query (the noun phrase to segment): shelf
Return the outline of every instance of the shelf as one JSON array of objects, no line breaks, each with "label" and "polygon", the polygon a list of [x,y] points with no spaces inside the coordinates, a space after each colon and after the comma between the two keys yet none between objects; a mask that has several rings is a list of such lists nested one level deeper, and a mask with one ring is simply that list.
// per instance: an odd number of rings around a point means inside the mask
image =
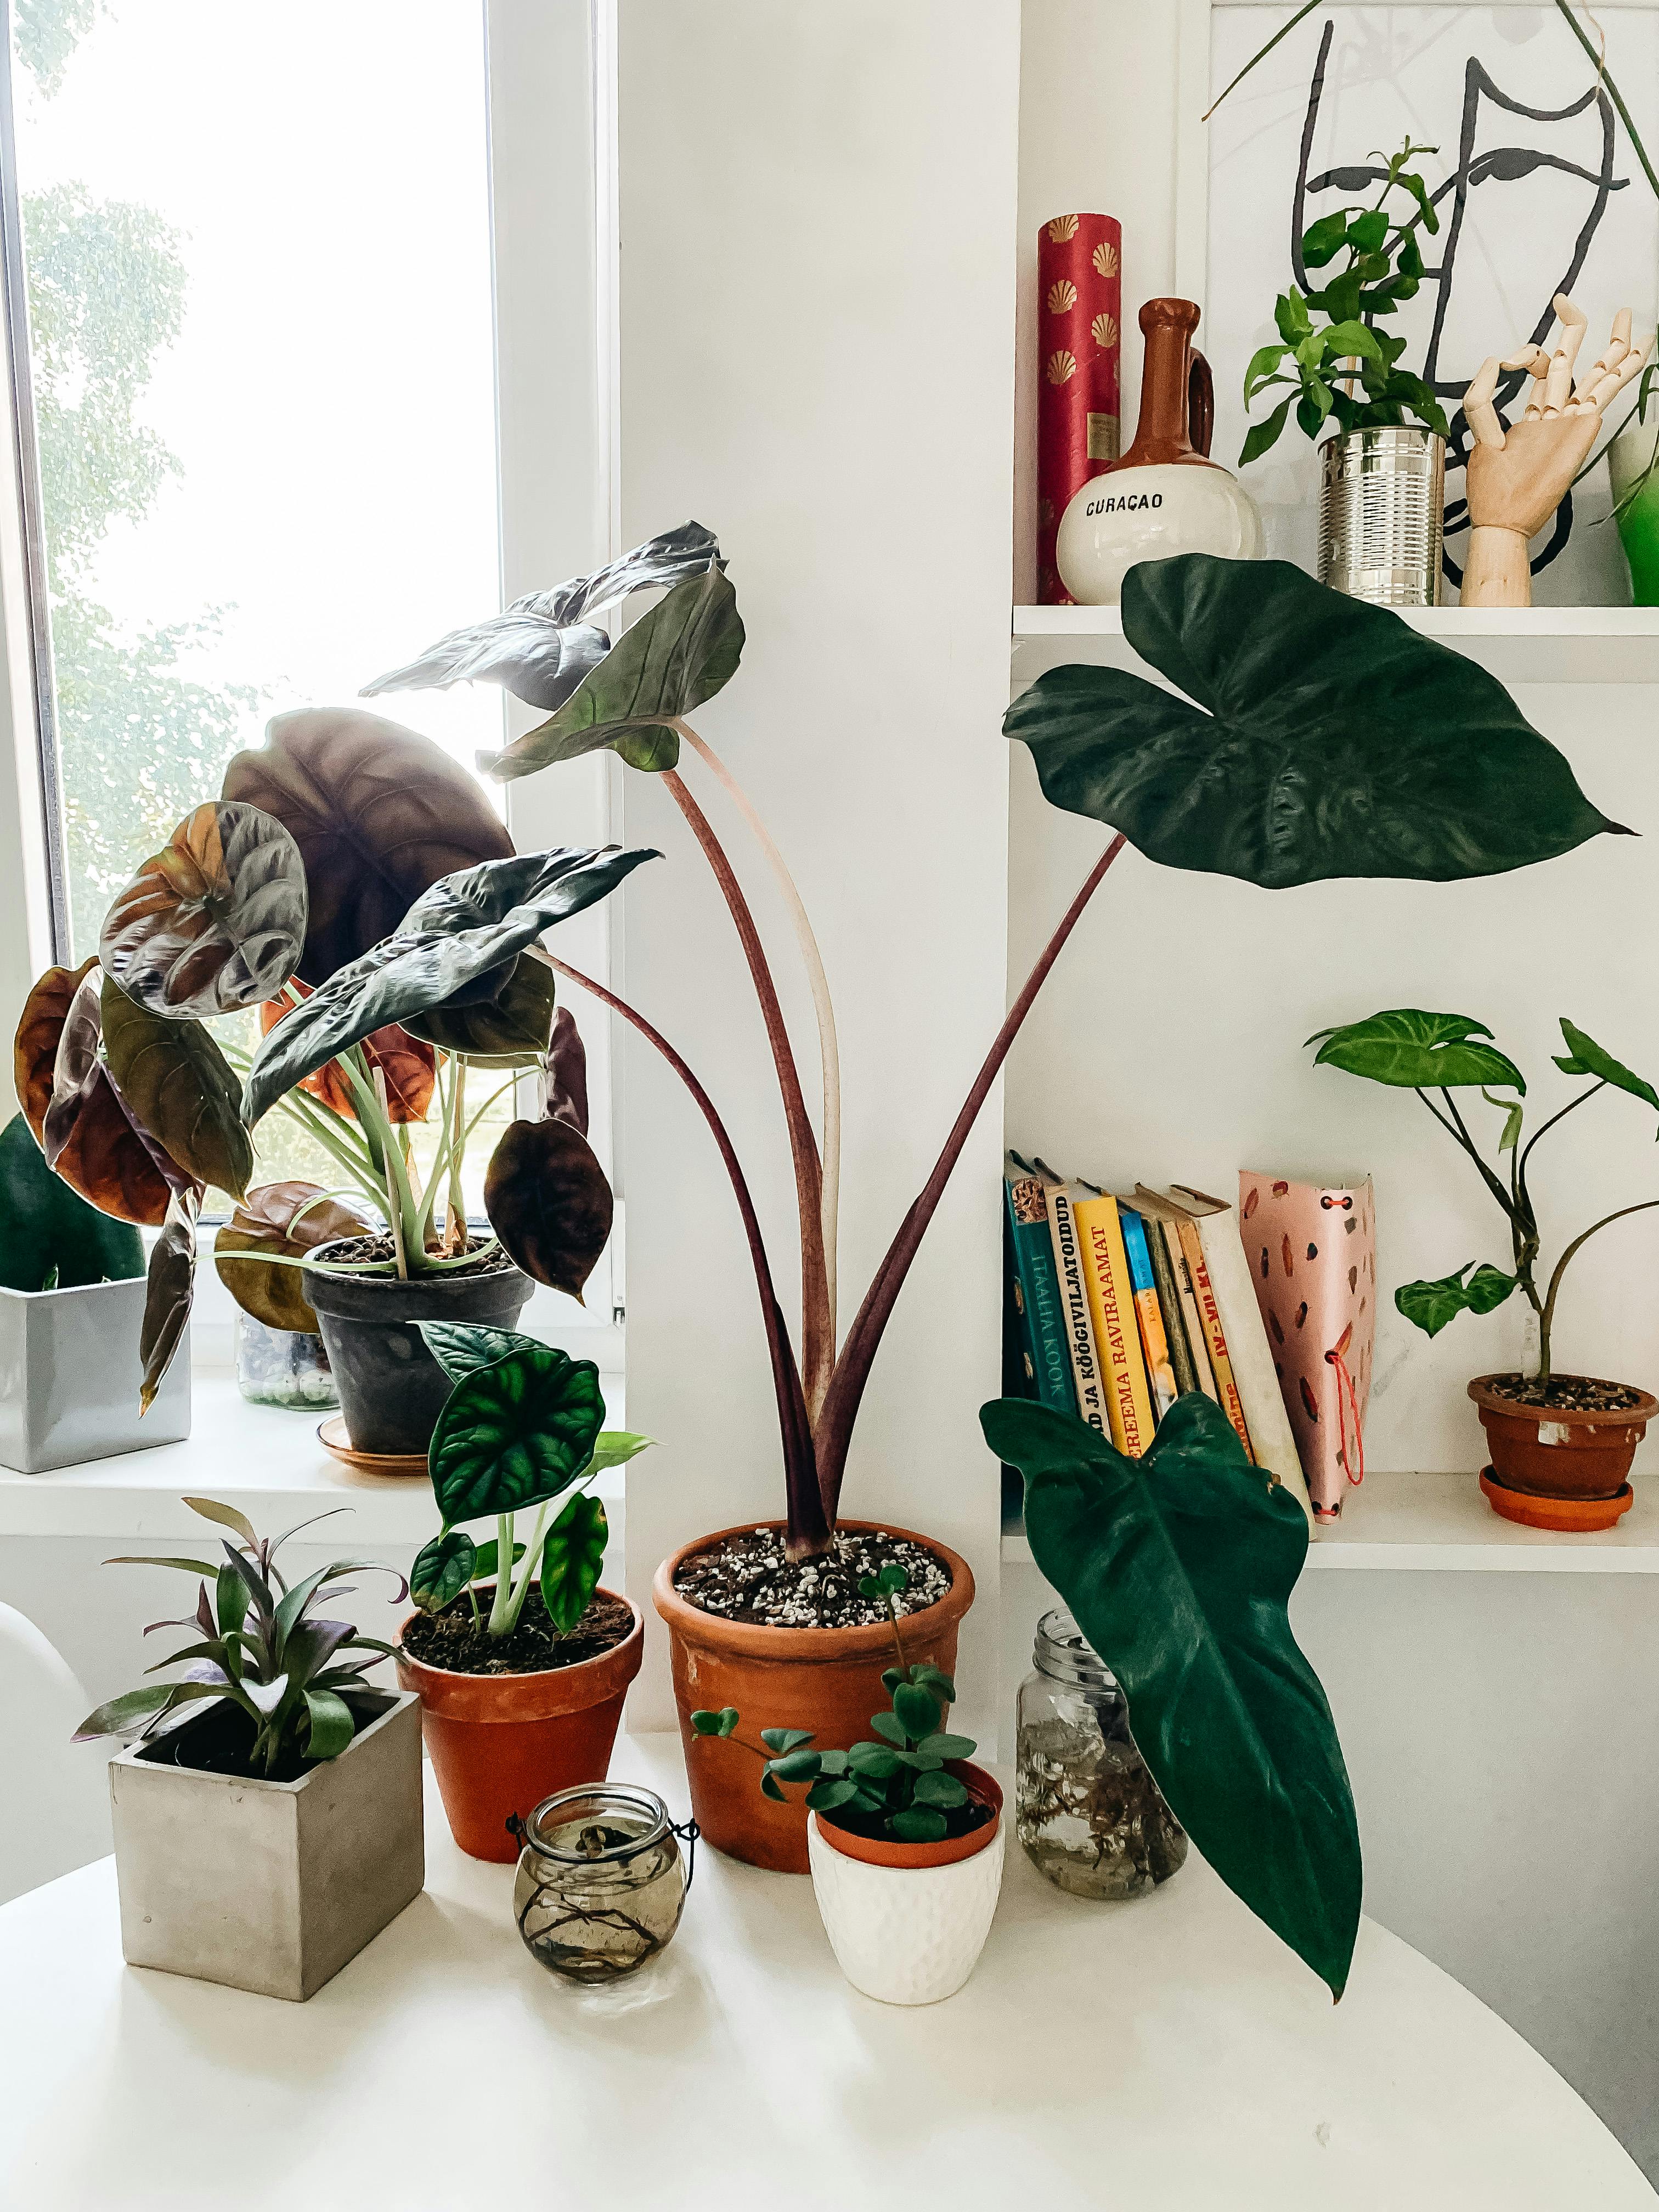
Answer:
[{"label": "shelf", "polygon": [[[1445,608],[1399,611],[1411,627],[1472,659],[1506,684],[1659,683],[1659,608],[1589,607],[1490,609]],[[1054,665],[1080,662],[1151,674],[1124,640],[1119,607],[1021,606],[1013,610],[1012,687],[1017,692]]]},{"label": "shelf", "polygon": [[[1612,1530],[1568,1536],[1522,1528],[1499,1518],[1488,1505],[1473,1475],[1378,1473],[1351,1492],[1340,1522],[1315,1530],[1308,1560],[1309,1571],[1367,1570],[1378,1571],[1659,1574],[1659,1483],[1637,1480],[1633,1506]],[[1000,1553],[1005,1565],[1034,1564],[1023,1527],[1005,1524]]]}]

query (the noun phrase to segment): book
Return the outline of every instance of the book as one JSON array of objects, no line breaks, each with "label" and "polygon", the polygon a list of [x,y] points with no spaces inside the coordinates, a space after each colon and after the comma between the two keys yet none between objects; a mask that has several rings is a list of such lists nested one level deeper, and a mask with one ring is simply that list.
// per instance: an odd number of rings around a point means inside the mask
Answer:
[{"label": "book", "polygon": [[1145,1222],[1136,1210],[1120,1200],[1118,1205],[1140,1339],[1152,1395],[1156,1419],[1160,1421],[1174,1405],[1177,1390]]},{"label": "book", "polygon": [[1135,1194],[1136,1207],[1150,1220],[1155,1220],[1169,1258],[1182,1330],[1187,1340],[1194,1377],[1194,1386],[1218,1403],[1218,1395],[1204,1329],[1187,1257],[1181,1241],[1178,1213],[1167,1200],[1161,1200],[1138,1184]]},{"label": "book", "polygon": [[1030,1396],[1062,1412],[1073,1413],[1078,1407],[1070,1355],[1067,1348],[1042,1179],[1011,1152],[1005,1163],[1005,1213],[1012,1261],[1010,1295],[1018,1310],[1021,1358]]},{"label": "book", "polygon": [[1132,1286],[1116,1201],[1109,1194],[1091,1190],[1079,1200],[1075,1212],[1083,1246],[1090,1309],[1106,1385],[1108,1418],[1112,1443],[1125,1456],[1139,1457],[1150,1447],[1155,1431],[1152,1404],[1134,1313]]},{"label": "book", "polygon": [[1086,211],[1057,216],[1042,225],[1037,243],[1039,380],[1037,388],[1037,599],[1040,604],[1070,604],[1070,597],[1058,574],[1054,552],[1058,527],[1067,504],[1079,489],[1119,458],[1122,229],[1116,218]]},{"label": "book", "polygon": [[[1182,1319],[1176,1278],[1164,1233],[1166,1226],[1141,1205],[1135,1206],[1144,1223],[1177,1395],[1199,1389],[1199,1372]],[[1207,1378],[1207,1358],[1201,1358],[1200,1363]]]},{"label": "book", "polygon": [[1109,1425],[1074,1211],[1079,1193],[1040,1160],[1033,1163],[1042,1179],[1065,1339],[1072,1365],[1077,1412],[1102,1435],[1109,1433]]},{"label": "book", "polygon": [[1312,1521],[1312,1507],[1239,1233],[1236,1210],[1221,1200],[1188,1187],[1176,1186],[1172,1195],[1191,1214],[1255,1459],[1294,1496]]},{"label": "book", "polygon": [[1255,1454],[1235,1376],[1219,1309],[1205,1262],[1196,1220],[1182,1210],[1176,1231],[1187,1263],[1203,1329],[1218,1401],[1254,1462]]}]

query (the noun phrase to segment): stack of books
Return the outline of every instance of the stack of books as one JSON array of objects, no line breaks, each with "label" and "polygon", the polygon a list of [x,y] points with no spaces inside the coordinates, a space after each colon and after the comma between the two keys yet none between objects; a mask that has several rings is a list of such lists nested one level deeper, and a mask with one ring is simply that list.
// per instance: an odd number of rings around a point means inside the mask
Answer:
[{"label": "stack of books", "polygon": [[1128,1457],[1144,1455],[1179,1394],[1199,1389],[1220,1406],[1251,1460],[1309,1506],[1306,1486],[1232,1207],[1195,1189],[1176,1186],[1163,1193],[1138,1183],[1131,1197],[1118,1196],[1093,1183],[1060,1177],[1042,1162],[1007,1154],[1005,1181],[1008,1307],[1004,1387],[1084,1419]]}]

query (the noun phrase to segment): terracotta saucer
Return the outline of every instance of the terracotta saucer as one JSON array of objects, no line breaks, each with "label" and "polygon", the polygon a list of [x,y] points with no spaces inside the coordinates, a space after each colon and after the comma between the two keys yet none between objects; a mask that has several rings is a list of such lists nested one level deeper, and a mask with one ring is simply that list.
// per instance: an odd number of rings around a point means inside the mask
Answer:
[{"label": "terracotta saucer", "polygon": [[1633,1504],[1633,1492],[1628,1482],[1610,1498],[1575,1499],[1544,1498],[1511,1489],[1498,1481],[1490,1466],[1480,1472],[1480,1485],[1495,1511],[1502,1517],[1519,1524],[1560,1533],[1584,1533],[1612,1528]]},{"label": "terracotta saucer", "polygon": [[426,1477],[429,1470],[426,1454],[379,1455],[359,1451],[351,1445],[343,1417],[337,1414],[319,1425],[317,1433],[325,1448],[337,1460],[356,1469],[381,1477],[401,1478]]}]

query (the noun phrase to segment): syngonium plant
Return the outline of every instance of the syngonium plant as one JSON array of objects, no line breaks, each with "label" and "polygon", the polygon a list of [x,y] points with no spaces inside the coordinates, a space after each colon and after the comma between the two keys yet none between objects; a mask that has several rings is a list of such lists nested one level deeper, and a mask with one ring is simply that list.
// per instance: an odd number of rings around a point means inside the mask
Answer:
[{"label": "syngonium plant", "polygon": [[[196,808],[112,902],[93,959],[47,971],[29,994],[15,1037],[15,1085],[29,1128],[54,1174],[106,1216],[155,1230],[141,1347],[147,1407],[182,1336],[192,1296],[198,1212],[210,1186],[228,1192],[237,1206],[215,1247],[227,1286],[247,1312],[276,1328],[315,1329],[298,1274],[323,1243],[387,1224],[392,1257],[327,1261],[326,1271],[410,1279],[489,1265],[498,1247],[534,1279],[578,1296],[611,1232],[612,1193],[589,1143],[581,1044],[538,942],[544,931],[606,896],[650,853],[564,848],[520,854],[476,782],[426,738],[356,708],[295,712],[273,720],[264,744],[230,761],[219,797]],[[460,1197],[467,1137],[495,1100],[468,1101],[468,1076],[512,1085],[517,1073],[540,1071],[546,1110],[512,1122],[494,1149],[483,1183],[491,1238],[472,1246]],[[340,1171],[335,1190],[301,1181],[253,1184],[256,1126],[275,1107],[298,1122]],[[252,1053],[216,1040],[210,1024],[255,1009],[264,1033]],[[422,1193],[408,1133],[436,1107],[437,1162]]]},{"label": "syngonium plant", "polygon": [[[937,1158],[843,1334],[836,1323],[840,1079],[831,998],[804,905],[754,806],[690,718],[736,673],[744,638],[733,589],[712,535],[691,524],[605,569],[453,634],[368,688],[377,692],[487,678],[542,710],[545,718],[498,756],[492,772],[512,780],[602,747],[663,781],[714,871],[738,931],[770,1041],[794,1163],[802,1290],[799,1358],[738,1152],[712,1100],[681,1055],[643,1012],[560,959],[552,966],[627,1020],[671,1063],[710,1128],[743,1217],[771,1358],[793,1557],[830,1551],[855,1419],[889,1317],[975,1121],[1049,970],[1126,843],[1166,866],[1227,875],[1273,890],[1341,876],[1453,881],[1538,863],[1619,827],[1589,802],[1560,753],[1529,726],[1496,679],[1382,611],[1331,592],[1287,564],[1188,555],[1133,568],[1122,592],[1125,638],[1175,691],[1120,670],[1070,665],[1045,673],[1010,708],[1004,728],[1029,746],[1049,800],[1109,827],[1109,837],[1008,1012]],[[1243,1461],[1230,1428],[1177,1408],[1162,1461],[1206,1486],[1221,1539],[1196,1575],[1172,1541],[1143,1547],[1147,1613],[1173,1625],[1141,1668],[1087,1591],[1103,1547],[1122,1546],[1164,1504],[1150,1455],[1082,1487],[1080,1510],[1057,1516],[1039,1557],[1099,1649],[1145,1702],[1158,1684],[1176,1716],[1164,1739],[1149,1726],[1148,1765],[1196,1843],[1244,1899],[1340,1990],[1357,1926],[1359,1850],[1340,1753],[1322,1697],[1291,1667],[1275,1620],[1306,1548],[1301,1513]],[[811,987],[820,1037],[823,1106],[814,1130],[763,942],[724,846],[680,769],[687,754],[734,802],[779,881]],[[679,580],[612,645],[585,618],[669,556],[684,562]],[[1178,1714],[1180,1668],[1202,1632],[1215,1685],[1202,1731],[1184,1732]],[[1047,1449],[1075,1458],[1100,1443],[1082,1424],[1050,1413]],[[993,1445],[1018,1465],[1025,1443],[1000,1431]]]}]

